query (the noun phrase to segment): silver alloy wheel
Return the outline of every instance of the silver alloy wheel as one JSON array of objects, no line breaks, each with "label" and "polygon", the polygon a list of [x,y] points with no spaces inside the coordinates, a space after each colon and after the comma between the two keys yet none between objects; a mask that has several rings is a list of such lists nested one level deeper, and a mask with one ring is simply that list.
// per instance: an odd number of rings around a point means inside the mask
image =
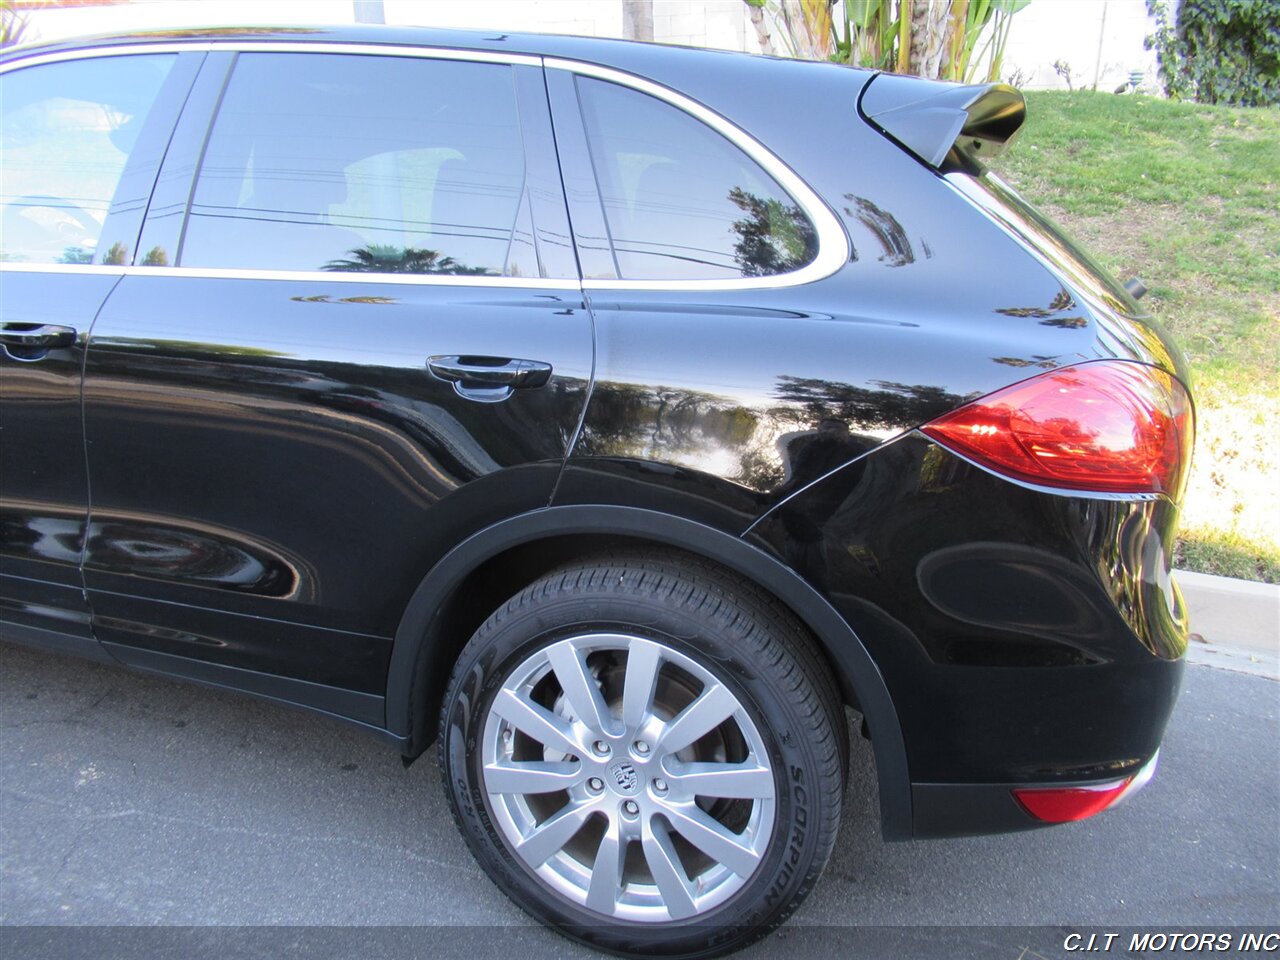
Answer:
[{"label": "silver alloy wheel", "polygon": [[765,746],[755,725],[733,693],[702,665],[669,646],[636,635],[592,633],[558,640],[529,657],[506,678],[487,715],[482,744],[483,778],[494,820],[514,853],[555,891],[594,912],[621,920],[659,922],[696,916],[724,902],[747,882],[763,860],[775,822],[775,783]]}]

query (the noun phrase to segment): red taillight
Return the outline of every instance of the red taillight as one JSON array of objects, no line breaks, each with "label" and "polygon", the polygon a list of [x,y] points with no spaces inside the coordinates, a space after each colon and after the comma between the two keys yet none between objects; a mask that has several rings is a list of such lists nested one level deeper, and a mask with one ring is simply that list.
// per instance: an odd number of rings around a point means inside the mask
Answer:
[{"label": "red taillight", "polygon": [[1099,361],[1052,371],[976,400],[923,426],[923,431],[941,444],[1003,475],[1040,485],[1106,493],[1163,493],[1179,500],[1191,453],[1193,424],[1190,399],[1179,381],[1152,366],[1126,361]]},{"label": "red taillight", "polygon": [[1093,787],[1051,788],[1021,788],[1012,790],[1013,797],[1036,819],[1049,823],[1062,823],[1081,820],[1101,812],[1118,800],[1134,778],[1127,778],[1123,780]]}]

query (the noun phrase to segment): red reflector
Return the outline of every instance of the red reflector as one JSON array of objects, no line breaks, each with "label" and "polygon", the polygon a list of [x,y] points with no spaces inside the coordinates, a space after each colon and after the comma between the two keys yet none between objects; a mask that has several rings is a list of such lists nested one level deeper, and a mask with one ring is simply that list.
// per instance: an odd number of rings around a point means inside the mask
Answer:
[{"label": "red reflector", "polygon": [[1081,820],[1101,812],[1117,800],[1129,785],[1132,778],[1096,787],[1050,788],[1031,788],[1015,789],[1011,791],[1015,799],[1036,819],[1049,823],[1061,823]]},{"label": "red reflector", "polygon": [[925,425],[922,430],[937,442],[1001,474],[1034,484],[1105,493],[1162,493],[1179,500],[1191,455],[1193,425],[1190,398],[1179,382],[1162,371],[1140,363],[1124,361],[1097,361],[1046,373],[974,401]]}]

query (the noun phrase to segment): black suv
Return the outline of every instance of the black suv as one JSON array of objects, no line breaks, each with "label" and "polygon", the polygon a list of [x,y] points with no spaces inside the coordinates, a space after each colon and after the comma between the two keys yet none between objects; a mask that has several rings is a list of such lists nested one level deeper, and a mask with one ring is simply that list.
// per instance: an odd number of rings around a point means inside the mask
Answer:
[{"label": "black suv", "polygon": [[1169,561],[1194,424],[1183,358],[1131,296],[982,165],[1017,133],[1024,102],[1005,85],[955,86],[829,65],[590,39],[360,28],[175,32],[30,48],[3,59],[3,315],[0,327],[0,632],[7,638],[294,703],[358,724],[413,759],[435,741],[456,820],[483,868],[526,910],[571,935],[620,952],[706,956],[742,945],[785,919],[814,884],[837,838],[852,708],[874,748],[884,835],[890,839],[1015,830],[1085,817],[1115,803],[1149,778],[1180,680],[1187,627]]}]

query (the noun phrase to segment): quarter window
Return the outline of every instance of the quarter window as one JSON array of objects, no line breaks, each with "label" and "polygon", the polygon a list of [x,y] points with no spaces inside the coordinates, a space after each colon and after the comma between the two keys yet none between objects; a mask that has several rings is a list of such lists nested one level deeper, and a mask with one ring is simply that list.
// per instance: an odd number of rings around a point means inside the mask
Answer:
[{"label": "quarter window", "polygon": [[818,251],[814,227],[798,205],[768,173],[730,141],[689,114],[654,97],[605,81],[580,76],[577,81],[589,146],[620,276],[629,279],[716,279],[769,276],[797,270],[811,262]]},{"label": "quarter window", "polygon": [[137,217],[122,217],[119,227],[131,224],[131,232],[112,233],[111,213],[142,208],[148,199],[137,177],[132,189],[121,187],[126,164],[176,57],[172,55],[141,55],[94,58],[33,66],[6,73],[2,80],[3,116],[0,126],[0,260],[11,262],[127,265],[137,233]]},{"label": "quarter window", "polygon": [[531,257],[531,227],[523,194],[524,163],[511,68],[504,65],[375,56],[272,53],[240,55],[210,135],[196,186],[178,261],[182,266],[313,271],[477,275],[538,275]]}]

